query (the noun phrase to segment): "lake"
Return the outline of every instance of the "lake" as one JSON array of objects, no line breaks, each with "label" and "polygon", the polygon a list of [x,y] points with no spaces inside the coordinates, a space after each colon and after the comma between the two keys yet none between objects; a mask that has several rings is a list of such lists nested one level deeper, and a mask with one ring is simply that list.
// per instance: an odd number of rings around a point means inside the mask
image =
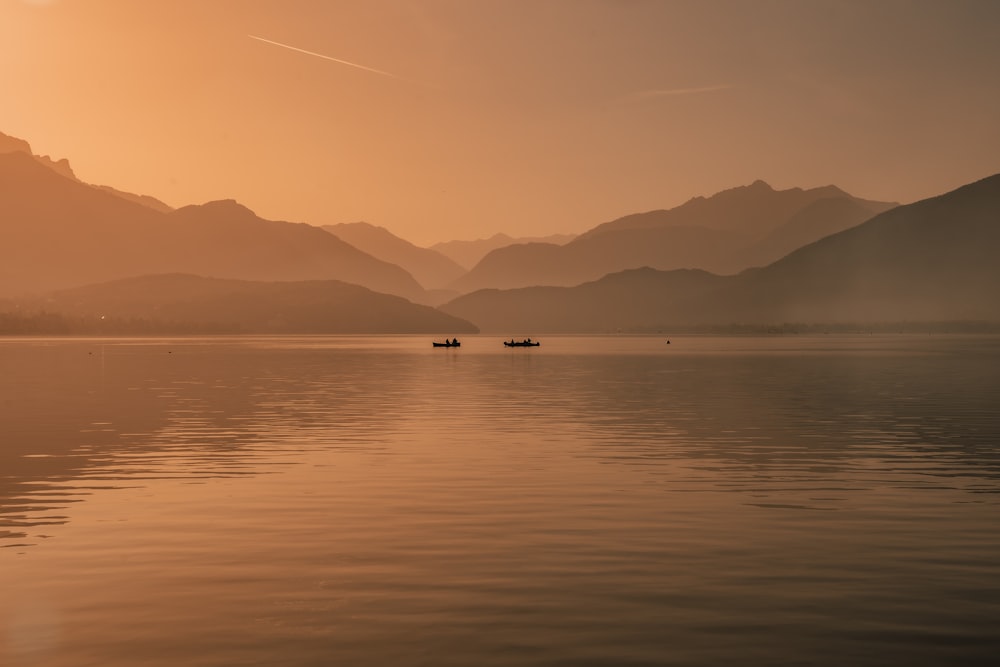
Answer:
[{"label": "lake", "polygon": [[545,336],[539,348],[505,350],[499,337],[468,336],[459,349],[432,349],[429,337],[256,337],[145,339],[0,339],[0,663],[6,666],[423,665],[994,665],[1000,646],[1000,337],[877,335],[736,337]]}]

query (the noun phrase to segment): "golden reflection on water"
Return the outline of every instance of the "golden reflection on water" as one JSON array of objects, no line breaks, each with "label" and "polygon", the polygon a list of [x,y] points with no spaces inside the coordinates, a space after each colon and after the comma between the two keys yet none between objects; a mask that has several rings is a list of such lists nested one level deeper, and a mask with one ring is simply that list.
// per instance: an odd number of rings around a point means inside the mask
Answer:
[{"label": "golden reflection on water", "polygon": [[668,351],[660,338],[550,338],[534,350],[504,350],[489,337],[469,338],[461,350],[432,350],[422,338],[388,337],[373,339],[316,338],[0,341],[4,374],[0,491],[0,663],[17,665],[334,664],[863,664],[975,662],[995,653],[1000,609],[997,494],[1000,480],[998,341],[978,338],[674,338]]}]

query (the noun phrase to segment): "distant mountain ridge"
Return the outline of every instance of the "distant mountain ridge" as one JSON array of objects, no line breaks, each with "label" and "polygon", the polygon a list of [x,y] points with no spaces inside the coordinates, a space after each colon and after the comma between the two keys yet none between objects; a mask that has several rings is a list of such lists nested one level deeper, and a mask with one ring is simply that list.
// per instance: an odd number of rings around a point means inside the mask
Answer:
[{"label": "distant mountain ridge", "polygon": [[535,243],[545,243],[557,245],[562,245],[574,239],[577,235],[569,234],[556,234],[539,237],[513,237],[502,233],[498,233],[488,238],[472,240],[455,240],[434,244],[431,249],[447,256],[467,270],[473,268],[485,255],[494,250],[516,244]]},{"label": "distant mountain ridge", "polygon": [[658,271],[647,267],[607,275],[599,280],[572,287],[530,287],[505,290],[485,289],[458,298],[442,306],[442,310],[467,319],[489,333],[535,332],[540,333],[605,333],[621,331],[643,331],[657,329],[662,314],[674,308],[678,302],[716,289],[730,279],[699,270]]},{"label": "distant mountain ridge", "polygon": [[697,196],[675,208],[628,215],[597,226],[578,237],[586,238],[609,232],[630,229],[644,229],[669,226],[693,226],[734,230],[752,236],[761,237],[773,231],[790,217],[818,200],[848,198],[863,206],[878,209],[896,205],[895,203],[871,201],[854,197],[836,186],[831,185],[807,189],[796,187],[778,191],[761,179],[750,184],[723,190],[709,197]]},{"label": "distant mountain ridge", "polygon": [[[467,292],[486,287],[512,288],[539,285],[570,286],[626,269],[647,266],[659,269],[695,268],[721,274],[731,274],[753,266],[752,261],[774,261],[773,252],[790,250],[791,243],[806,243],[816,240],[831,229],[840,230],[860,222],[896,204],[854,198],[833,186],[803,190],[799,188],[777,191],[760,180],[752,184],[724,191],[707,198],[697,197],[676,208],[629,215],[597,226],[562,246],[522,244],[496,250],[487,255],[468,273],[451,285],[456,291]],[[850,206],[830,205],[823,214],[823,224],[812,224],[798,219],[821,201],[849,202]],[[755,247],[773,234],[779,237],[763,247]],[[781,230],[791,224],[783,239]]]},{"label": "distant mountain ridge", "polygon": [[244,207],[229,200],[165,212],[65,176],[23,151],[0,154],[0,295],[44,291],[151,273],[183,272],[225,278],[267,281],[333,279],[363,285],[374,290],[420,300],[425,292],[405,270],[368,255],[323,230],[307,224],[263,220]]},{"label": "distant mountain ridge", "polygon": [[1000,245],[1000,173],[929,199],[888,210],[862,224],[810,244],[757,271],[747,273],[706,300],[688,302],[680,313],[689,321],[802,321],[807,322],[973,320],[1000,321],[1000,265],[995,254]]},{"label": "distant mountain ridge", "polygon": [[406,270],[426,289],[441,289],[466,272],[464,268],[448,257],[434,250],[419,247],[393,234],[386,229],[363,222],[325,225],[322,228],[357,248],[384,261],[398,265]]},{"label": "distant mountain ridge", "polygon": [[856,226],[873,217],[873,211],[879,207],[866,205],[851,197],[831,197],[819,199],[809,204],[789,217],[786,222],[759,240],[740,250],[734,259],[740,265],[748,267],[760,267],[765,266],[804,246],[825,237]]},{"label": "distant mountain ridge", "polygon": [[427,306],[415,304],[400,297],[374,292],[366,288],[338,281],[290,281],[268,282],[216,279],[186,274],[165,274],[142,276],[55,292],[37,301],[23,302],[17,312],[28,314],[40,312],[59,315],[67,322],[91,332],[106,327],[112,333],[123,328],[128,333],[145,332],[200,333],[305,333],[328,334],[403,333],[475,333],[478,329],[470,323]]},{"label": "distant mountain ridge", "polygon": [[[0,154],[9,153],[23,153],[29,155],[39,163],[72,180],[82,183],[73,171],[67,159],[54,160],[47,156],[40,156],[33,154],[29,142],[0,132]],[[167,212],[173,209],[170,206],[155,198],[147,195],[139,195],[119,190],[110,186],[100,185],[98,186],[91,186],[162,212]]]},{"label": "distant mountain ridge", "polygon": [[[342,233],[368,237],[374,252],[367,252],[326,229],[302,223],[265,220],[231,199],[173,209],[154,199],[80,182],[67,161],[31,154],[29,143],[0,133],[0,297],[18,297],[3,308],[31,302],[44,314],[46,306],[24,295],[58,291],[47,304],[82,320],[95,317],[95,309],[80,309],[85,302],[118,309],[111,293],[146,295],[114,317],[173,322],[192,327],[199,316],[208,328],[252,332],[469,332],[477,326],[493,332],[594,332],[767,325],[794,322],[830,324],[922,321],[1000,321],[1000,264],[994,255],[1000,244],[1000,173],[948,193],[905,206],[856,198],[835,187],[775,190],[762,181],[691,200],[674,209],[629,215],[598,226],[564,244],[538,242],[514,243],[493,250],[449,285],[462,290],[479,289],[440,308],[451,316],[443,320],[405,300],[437,304],[444,291],[431,296],[399,262],[441,277],[462,267],[431,250],[418,248],[382,229],[362,223],[343,227]],[[476,288],[490,284],[518,286],[514,289]],[[400,252],[398,263],[381,256]],[[497,243],[515,240],[498,234]],[[339,317],[356,317],[354,326]]]},{"label": "distant mountain ridge", "polygon": [[749,270],[728,277],[695,272],[640,269],[609,275],[595,282],[568,288],[537,287],[512,290],[483,290],[460,297],[442,307],[447,312],[468,319],[487,332],[531,331],[536,332],[643,330],[793,323],[863,323],[957,321],[1000,322],[1000,265],[995,254],[1000,245],[1000,177],[1000,173],[939,196],[885,211],[865,222],[812,243],[762,268]]}]

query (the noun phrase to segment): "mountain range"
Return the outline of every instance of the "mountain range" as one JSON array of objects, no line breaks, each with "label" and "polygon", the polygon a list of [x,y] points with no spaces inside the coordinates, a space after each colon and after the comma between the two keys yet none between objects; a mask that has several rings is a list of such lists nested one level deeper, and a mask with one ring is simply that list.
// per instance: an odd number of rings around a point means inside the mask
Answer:
[{"label": "mountain range", "polygon": [[467,270],[472,268],[481,261],[483,257],[494,250],[516,244],[535,243],[547,243],[557,245],[563,245],[576,237],[572,234],[556,234],[538,237],[513,237],[502,233],[498,233],[488,238],[472,240],[455,240],[437,243],[431,246],[432,249],[450,258]]},{"label": "mountain range", "polygon": [[23,151],[0,153],[0,295],[40,292],[139,275],[176,272],[258,281],[293,280],[341,280],[417,300],[424,294],[419,284],[404,269],[368,255],[319,228],[305,224],[263,220],[231,199],[164,211],[71,178],[51,168]]},{"label": "mountain range", "polygon": [[887,210],[862,224],[811,243],[766,266],[729,276],[719,276],[700,271],[661,271],[648,268],[607,275],[599,280],[570,288],[538,287],[508,290],[487,289],[463,296],[441,307],[445,311],[474,322],[485,332],[588,332],[669,330],[673,328],[709,328],[724,325],[762,325],[790,322],[827,324],[920,321],[1000,321],[1000,268],[995,255],[1000,243],[1000,178],[998,174],[940,196]]},{"label": "mountain range", "polygon": [[[675,208],[628,215],[594,227],[577,237],[520,243],[502,235],[474,242],[459,241],[422,249],[368,223],[320,226],[263,219],[232,199],[174,209],[157,199],[81,182],[66,161],[31,154],[29,143],[0,133],[0,299],[0,330],[45,331],[76,327],[93,331],[121,328],[292,333],[429,332],[593,332],[761,326],[785,322],[1000,321],[1000,281],[992,254],[1000,239],[1000,174],[949,193],[905,206],[856,198],[835,187],[776,190],[762,181],[691,200]],[[488,252],[469,272],[447,252],[468,258]]]},{"label": "mountain range", "polygon": [[658,269],[697,268],[720,274],[730,274],[778,259],[782,254],[828,234],[853,226],[896,204],[858,199],[833,186],[810,189],[775,190],[761,180],[752,184],[727,190],[708,198],[697,197],[675,208],[631,215],[597,226],[564,245],[537,243],[516,244],[489,252],[473,269],[450,285],[455,290],[464,293],[487,287],[506,288],[544,285],[571,286],[622,270],[647,266]]},{"label": "mountain range", "polygon": [[[38,163],[73,181],[83,183],[76,175],[67,159],[54,160],[48,156],[40,156],[32,153],[30,144],[25,140],[13,137],[0,132],[0,154],[13,153],[20,153],[31,156]],[[107,185],[90,186],[120,197],[162,212],[167,212],[173,209],[170,206],[155,198],[147,195],[139,195],[119,190]]]},{"label": "mountain range", "polygon": [[24,313],[23,321],[31,321],[31,315],[42,312],[61,314],[69,332],[144,333],[151,331],[178,333],[262,333],[355,334],[377,332],[412,333],[473,333],[478,330],[473,324],[430,307],[413,303],[401,297],[379,293],[360,286],[337,281],[294,281],[262,282],[209,278],[184,274],[159,274],[123,279],[54,292],[39,300],[20,300],[18,308],[7,308],[7,312]]},{"label": "mountain range", "polygon": [[378,258],[400,266],[409,272],[425,289],[432,290],[442,289],[465,273],[466,269],[447,256],[432,249],[420,247],[394,235],[386,229],[363,222],[325,225],[322,228],[355,247]]}]

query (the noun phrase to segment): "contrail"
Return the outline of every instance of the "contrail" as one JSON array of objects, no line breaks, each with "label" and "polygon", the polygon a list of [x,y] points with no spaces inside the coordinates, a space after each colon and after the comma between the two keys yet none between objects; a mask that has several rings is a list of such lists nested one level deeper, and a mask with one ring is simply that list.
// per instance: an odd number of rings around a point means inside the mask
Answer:
[{"label": "contrail", "polygon": [[397,76],[391,73],[329,56],[267,39],[257,36],[248,34],[247,36],[253,39],[270,44],[313,56],[321,58],[335,62],[389,77],[398,78]]}]

